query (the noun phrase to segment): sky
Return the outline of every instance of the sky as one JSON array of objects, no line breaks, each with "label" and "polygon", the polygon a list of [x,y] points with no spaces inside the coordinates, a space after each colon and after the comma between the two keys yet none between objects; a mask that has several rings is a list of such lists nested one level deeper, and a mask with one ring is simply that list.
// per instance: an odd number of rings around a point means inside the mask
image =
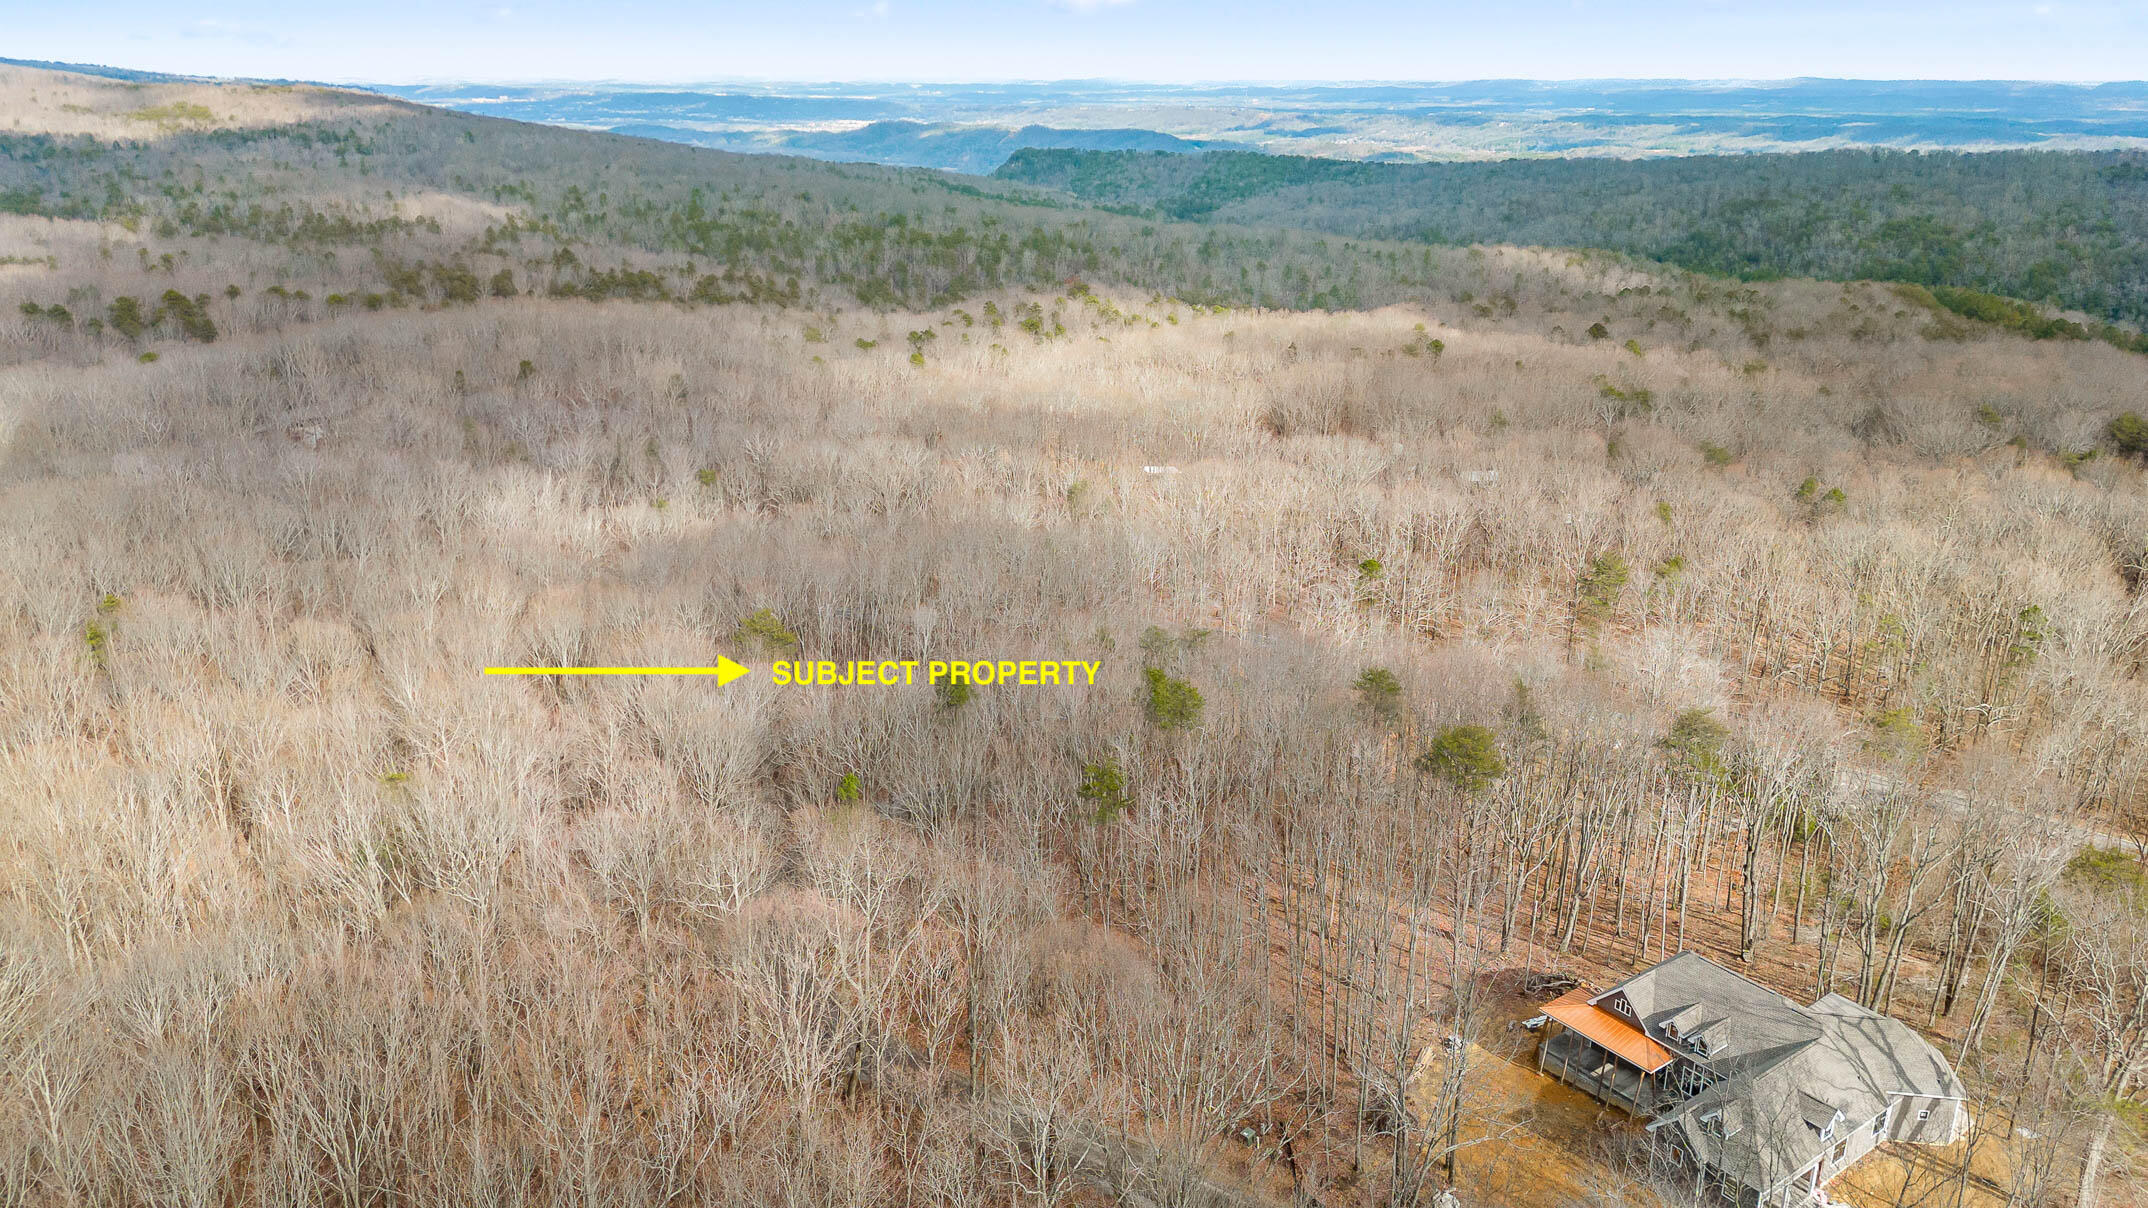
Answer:
[{"label": "sky", "polygon": [[1168,82],[1206,81],[1683,78],[1730,80],[1790,78],[2114,80],[2148,76],[2148,0],[1921,3],[1825,0],[1478,0],[1472,3],[1326,0],[765,0],[755,3],[640,0],[370,0],[363,3],[113,0],[90,4],[0,0],[0,56],[93,63],[200,75],[298,78],[333,82],[544,81],[702,82],[728,80],[1001,81],[1099,78]]}]

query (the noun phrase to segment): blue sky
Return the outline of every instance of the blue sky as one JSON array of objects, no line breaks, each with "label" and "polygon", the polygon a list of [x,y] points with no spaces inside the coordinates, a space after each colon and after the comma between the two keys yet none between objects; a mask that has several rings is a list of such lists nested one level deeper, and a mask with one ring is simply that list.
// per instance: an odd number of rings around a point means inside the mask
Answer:
[{"label": "blue sky", "polygon": [[984,80],[1098,78],[1137,80],[1447,80],[1508,77],[1757,79],[1811,76],[1874,78],[2136,79],[2148,73],[2148,2],[1902,3],[1557,0],[1397,3],[1362,0],[792,0],[687,3],[676,0],[366,0],[362,3],[105,1],[0,0],[0,54],[194,73],[397,83],[433,80]]}]

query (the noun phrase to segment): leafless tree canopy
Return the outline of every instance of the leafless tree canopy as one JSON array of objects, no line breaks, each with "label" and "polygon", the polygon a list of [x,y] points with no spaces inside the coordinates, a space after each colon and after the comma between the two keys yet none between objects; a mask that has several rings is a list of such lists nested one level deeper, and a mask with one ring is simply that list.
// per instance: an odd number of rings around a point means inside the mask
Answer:
[{"label": "leafless tree canopy", "polygon": [[[1297,271],[1350,273],[1371,309],[1234,311],[1158,285],[1187,232],[1084,211],[1096,268],[1037,251],[997,286],[892,243],[874,271],[920,274],[877,302],[836,242],[691,252],[657,236],[693,191],[781,200],[794,226],[861,199],[946,220],[914,174],[771,165],[276,92],[117,86],[9,69],[0,98],[42,141],[0,143],[10,180],[62,170],[29,155],[133,156],[141,208],[0,221],[0,1202],[28,1204],[1351,1204],[1675,1202],[1682,1185],[1614,1122],[1555,1127],[1523,1077],[1538,972],[1601,983],[1690,947],[1796,996],[1839,992],[1926,1028],[1961,1065],[1998,1164],[1904,1186],[1902,1204],[2123,1203],[2148,1052],[2148,928],[2141,920],[2148,504],[2140,465],[2097,447],[2112,417],[2140,403],[2141,359],[2104,344],[1951,334],[1884,284],[1736,286],[1586,253],[1352,245],[1236,231],[1201,271],[1223,280],[1260,246]],[[1094,659],[1095,687],[773,687],[774,658]],[[347,243],[268,235],[206,217],[223,195],[376,225]],[[707,665],[723,654],[757,668],[746,680],[481,677],[486,665]],[[240,131],[200,173],[163,149],[197,119]],[[297,120],[364,140],[294,150],[266,136]],[[1078,220],[970,197],[963,222]]]}]

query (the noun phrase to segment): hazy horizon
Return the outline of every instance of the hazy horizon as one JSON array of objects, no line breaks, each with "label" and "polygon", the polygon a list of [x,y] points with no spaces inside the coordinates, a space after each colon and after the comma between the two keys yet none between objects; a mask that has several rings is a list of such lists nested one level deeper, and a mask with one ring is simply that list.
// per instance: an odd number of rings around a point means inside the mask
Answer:
[{"label": "hazy horizon", "polygon": [[[315,81],[323,84],[394,86],[458,84],[583,87],[602,85],[623,87],[760,86],[893,86],[938,87],[1025,85],[1091,85],[1172,88],[1271,87],[1448,87],[1490,84],[1617,85],[1646,86],[1685,85],[1731,88],[1763,88],[1801,83],[2017,85],[2093,88],[2119,84],[2148,83],[2148,75],[2091,79],[1976,77],[1899,77],[1811,75],[1768,77],[1634,76],[1489,76],[1438,78],[1375,77],[1353,78],[1223,77],[1177,80],[1143,77],[1095,76],[856,77],[824,78],[741,75],[673,78],[476,76],[447,74],[422,77]],[[128,64],[95,64],[101,66],[153,71]]]},{"label": "hazy horizon", "polygon": [[199,72],[131,59],[73,59],[11,54],[0,62],[56,68],[95,68],[212,80],[296,79],[338,87],[408,87],[491,84],[519,87],[557,87],[682,88],[712,86],[772,88],[835,87],[1099,86],[1183,89],[1266,88],[1458,87],[1496,84],[1629,87],[1676,86],[1765,89],[1800,84],[2038,86],[2090,89],[2125,84],[2148,84],[2148,73],[2092,78],[2013,76],[1909,76],[1804,74],[1771,76],[1605,75],[1289,77],[1225,76],[1178,79],[1119,75],[953,76],[805,76],[726,74],[669,77],[622,75],[588,76],[448,73],[332,77],[266,73],[224,74]]},{"label": "hazy horizon", "polygon": [[610,7],[600,20],[552,0],[441,4],[388,0],[361,9],[298,10],[257,0],[220,4],[209,17],[133,0],[117,0],[96,10],[34,9],[15,14],[10,49],[21,58],[128,65],[180,74],[304,78],[332,82],[516,79],[576,82],[849,79],[955,82],[1105,78],[1164,82],[1370,80],[1794,79],[2107,81],[2134,78],[2148,59],[2148,13],[2113,3],[1858,4],[1829,0],[1792,11],[1709,0],[1672,0],[1644,9],[1585,2],[1442,10],[1345,0],[1313,9],[1275,4],[1229,5],[1213,0],[1066,0],[984,5],[953,0],[802,0],[779,11],[744,5],[694,6],[671,0],[634,0]]}]

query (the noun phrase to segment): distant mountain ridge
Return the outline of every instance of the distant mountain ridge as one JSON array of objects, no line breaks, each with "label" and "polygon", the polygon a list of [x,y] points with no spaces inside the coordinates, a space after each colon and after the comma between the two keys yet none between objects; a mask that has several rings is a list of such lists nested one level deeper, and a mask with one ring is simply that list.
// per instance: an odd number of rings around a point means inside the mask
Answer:
[{"label": "distant mountain ridge", "polygon": [[134,83],[198,83],[231,82],[282,85],[312,82],[283,78],[257,78],[249,77],[227,80],[217,77],[187,75],[81,63],[0,57],[0,66],[23,67],[65,72]]},{"label": "distant mountain ridge", "polygon": [[208,78],[81,63],[0,57],[0,66],[23,67],[66,72],[129,82],[156,83],[188,83],[205,82]]}]

